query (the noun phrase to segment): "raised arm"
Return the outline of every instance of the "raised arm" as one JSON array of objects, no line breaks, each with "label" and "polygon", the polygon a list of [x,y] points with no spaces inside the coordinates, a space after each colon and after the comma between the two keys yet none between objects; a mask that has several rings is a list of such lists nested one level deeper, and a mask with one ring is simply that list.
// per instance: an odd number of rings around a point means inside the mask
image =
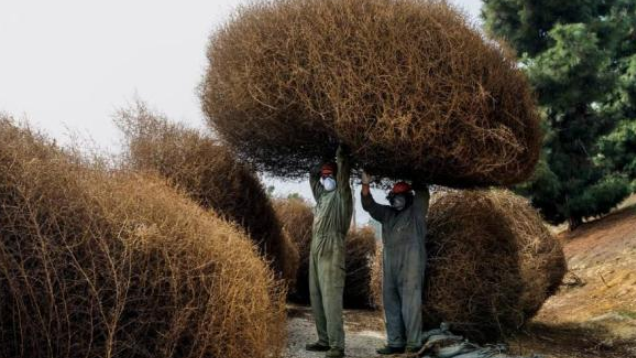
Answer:
[{"label": "raised arm", "polygon": [[423,212],[424,216],[426,216],[428,211],[430,198],[430,194],[428,186],[424,184],[417,183],[413,186],[415,193],[414,202],[413,204],[417,212]]},{"label": "raised arm", "polygon": [[322,185],[320,183],[320,165],[316,165],[310,169],[309,177],[311,190],[315,200],[317,202],[322,193],[324,189]]},{"label": "raised arm", "polygon": [[338,189],[342,195],[347,195],[352,198],[351,186],[350,184],[351,168],[351,164],[350,155],[347,149],[341,145],[338,148],[336,155],[337,167],[338,165],[337,174],[337,179]]},{"label": "raised arm", "polygon": [[390,207],[376,203],[369,191],[366,195],[363,188],[363,192],[361,196],[362,205],[363,209],[369,213],[371,217],[381,223],[384,223],[387,219],[387,218],[390,213]]},{"label": "raised arm", "polygon": [[370,191],[370,187],[371,177],[365,172],[363,172],[362,177],[362,183],[361,200],[363,209],[369,213],[371,217],[378,221],[382,223],[387,219],[391,212],[391,209],[387,206],[382,205],[375,202]]}]

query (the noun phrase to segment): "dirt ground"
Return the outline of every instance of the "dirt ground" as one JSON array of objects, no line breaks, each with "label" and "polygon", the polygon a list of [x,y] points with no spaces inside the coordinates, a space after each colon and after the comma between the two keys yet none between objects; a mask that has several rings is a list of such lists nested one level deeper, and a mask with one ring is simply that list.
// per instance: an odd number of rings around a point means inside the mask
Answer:
[{"label": "dirt ground", "polygon": [[[375,349],[382,346],[384,344],[386,337],[384,333],[382,316],[379,312],[365,311],[351,311],[347,310],[345,314],[346,353],[347,357],[361,358],[372,357],[376,356]],[[315,353],[304,351],[305,344],[315,342],[317,339],[314,322],[309,308],[300,306],[288,306],[288,345],[285,358],[323,358],[325,353]]]},{"label": "dirt ground", "polygon": [[[523,333],[509,340],[509,354],[531,356],[535,354],[545,358],[636,358],[636,345],[635,341],[629,341],[612,339],[610,333],[598,328],[572,324],[554,324],[537,321],[530,324]],[[346,353],[347,357],[358,358],[379,357],[375,352],[376,348],[381,347],[385,342],[386,337],[384,332],[382,316],[380,312],[376,312],[360,310],[345,311]],[[288,328],[288,346],[284,358],[323,358],[325,353],[312,353],[304,350],[304,344],[316,341],[315,327],[309,307],[289,307]]]},{"label": "dirt ground", "polygon": [[[559,235],[568,261],[569,271],[558,294],[547,301],[529,329],[534,330],[534,336],[539,338],[530,340],[531,345],[540,347],[560,345],[565,346],[581,346],[581,352],[572,352],[562,357],[636,357],[636,204],[624,207],[612,214],[599,220],[589,222],[572,232],[564,232]],[[556,339],[555,344],[550,344],[550,339]],[[635,202],[632,197],[630,203]]]},{"label": "dirt ground", "polygon": [[[636,207],[630,207],[621,210],[597,222],[586,224],[573,232],[567,232],[560,235],[568,261],[569,271],[559,294],[548,301],[539,316],[541,320],[563,322],[601,322],[611,320],[615,317],[622,316],[629,322],[629,318],[636,319]],[[627,338],[636,332],[636,326],[625,332],[616,332]]]},{"label": "dirt ground", "polygon": [[[630,205],[600,220],[587,223],[573,232],[563,232],[559,236],[563,243],[570,270],[559,293],[548,300],[536,318],[518,336],[509,338],[510,354],[526,355],[537,354],[546,358],[636,358],[636,205]],[[376,357],[375,349],[383,345],[385,340],[382,313],[370,311],[346,311],[345,316],[347,340],[346,354],[350,357]],[[286,358],[319,358],[325,355],[304,352],[304,345],[315,340],[316,336],[310,310],[306,307],[290,306],[288,322],[289,338]]]}]

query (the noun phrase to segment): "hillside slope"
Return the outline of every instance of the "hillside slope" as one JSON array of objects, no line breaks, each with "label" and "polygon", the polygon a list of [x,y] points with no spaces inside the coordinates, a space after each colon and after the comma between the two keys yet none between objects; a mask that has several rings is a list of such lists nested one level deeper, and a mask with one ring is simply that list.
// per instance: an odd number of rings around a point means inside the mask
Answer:
[{"label": "hillside slope", "polygon": [[562,232],[559,237],[563,244],[570,271],[567,275],[558,294],[547,301],[539,314],[527,328],[527,334],[516,338],[512,345],[518,345],[523,352],[538,352],[547,353],[549,357],[568,358],[591,357],[636,357],[636,205],[631,201],[632,206],[625,207],[603,218],[585,224],[573,232]]},{"label": "hillside slope", "polygon": [[560,235],[568,262],[570,271],[559,294],[548,301],[541,313],[539,320],[562,323],[593,323],[609,327],[619,338],[636,339],[636,206],[631,206],[620,210],[600,220],[588,223],[573,232],[567,232]]}]

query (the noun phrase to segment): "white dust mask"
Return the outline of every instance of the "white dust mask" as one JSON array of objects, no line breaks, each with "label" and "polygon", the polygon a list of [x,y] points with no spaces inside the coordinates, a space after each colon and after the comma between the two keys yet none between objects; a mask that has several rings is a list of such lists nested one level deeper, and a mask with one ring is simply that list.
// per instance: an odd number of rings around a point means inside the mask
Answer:
[{"label": "white dust mask", "polygon": [[336,182],[334,178],[330,177],[325,177],[327,178],[321,178],[320,181],[326,191],[330,192],[336,189]]}]

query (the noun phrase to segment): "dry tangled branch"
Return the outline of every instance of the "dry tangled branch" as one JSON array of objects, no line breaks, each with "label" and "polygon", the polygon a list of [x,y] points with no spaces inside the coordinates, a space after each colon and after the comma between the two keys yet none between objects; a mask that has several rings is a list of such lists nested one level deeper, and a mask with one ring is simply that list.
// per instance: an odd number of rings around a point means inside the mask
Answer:
[{"label": "dry tangled branch", "polygon": [[332,156],[339,142],[351,147],[358,168],[364,167],[381,176],[402,178],[458,187],[513,184],[525,180],[532,172],[539,155],[541,132],[534,100],[525,77],[505,45],[487,39],[446,1],[430,0],[276,0],[256,2],[241,8],[223,28],[212,34],[208,51],[209,67],[201,88],[201,99],[211,127],[245,159],[253,161],[260,169],[284,176],[302,175],[316,161]]},{"label": "dry tangled branch", "polygon": [[312,232],[313,218],[313,213],[311,208],[306,202],[301,199],[279,199],[274,201],[274,208],[277,216],[282,224],[283,229],[290,239],[296,246],[299,256],[299,262],[296,274],[296,282],[295,286],[289,288],[289,298],[293,301],[300,303],[309,303],[309,281],[308,277],[309,267],[309,255]]},{"label": "dry tangled branch", "polygon": [[89,166],[63,152],[32,131],[14,126],[9,118],[0,118],[0,314],[0,357],[181,357],[276,357],[284,345],[284,293],[273,273],[259,257],[253,244],[241,230],[200,207],[159,180],[152,177],[113,172]]},{"label": "dry tangled branch", "polygon": [[[454,329],[476,340],[491,340],[521,328],[525,322],[534,316],[548,297],[555,293],[566,271],[566,264],[561,246],[544,225],[541,218],[526,200],[506,191],[460,191],[439,195],[433,203],[429,211],[427,245],[429,257],[423,310],[426,328],[437,327],[443,320],[454,325]],[[381,306],[381,267],[382,261],[379,257],[375,262],[373,285],[375,301]]]},{"label": "dry tangled branch", "polygon": [[138,171],[147,171],[154,172],[168,179],[173,185],[186,192],[194,200],[204,207],[243,227],[258,246],[262,254],[280,276],[293,285],[298,263],[298,254],[295,246],[283,232],[271,204],[259,179],[249,167],[237,161],[229,150],[201,132],[170,121],[161,114],[153,113],[141,102],[134,108],[120,111],[116,121],[125,136],[127,151],[125,159],[126,166]]},{"label": "dry tangled branch", "polygon": [[376,253],[376,242],[374,229],[369,227],[352,229],[347,236],[345,244],[346,250],[346,276],[344,296],[344,306],[352,308],[368,308],[373,307],[373,302],[371,286],[372,274],[372,268]]}]

